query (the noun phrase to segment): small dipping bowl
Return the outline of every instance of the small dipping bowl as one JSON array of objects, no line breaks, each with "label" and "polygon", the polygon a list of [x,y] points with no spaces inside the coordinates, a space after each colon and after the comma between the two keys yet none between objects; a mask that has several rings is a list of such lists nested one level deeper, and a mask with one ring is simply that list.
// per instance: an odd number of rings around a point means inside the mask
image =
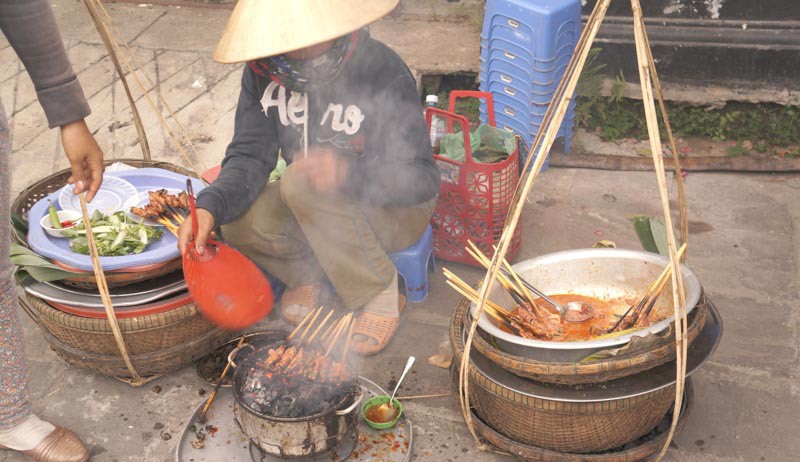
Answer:
[{"label": "small dipping bowl", "polygon": [[373,397],[363,403],[361,410],[362,419],[371,427],[377,430],[385,430],[394,427],[402,416],[403,410],[402,404],[395,398],[393,402],[396,413],[393,419],[385,423],[375,422],[367,418],[367,411],[374,406],[379,406],[389,402],[390,398],[391,397],[384,395]]},{"label": "small dipping bowl", "polygon": [[40,224],[47,234],[56,238],[64,238],[62,231],[75,227],[81,221],[83,216],[81,212],[70,210],[61,210],[57,212],[60,222],[70,221],[74,224],[70,227],[58,228],[54,228],[52,225],[49,213],[41,218]]}]

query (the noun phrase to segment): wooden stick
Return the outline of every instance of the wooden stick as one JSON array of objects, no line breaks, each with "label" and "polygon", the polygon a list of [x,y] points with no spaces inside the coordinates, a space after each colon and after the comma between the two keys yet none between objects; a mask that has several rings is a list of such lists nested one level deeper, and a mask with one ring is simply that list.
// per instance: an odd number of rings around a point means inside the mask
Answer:
[{"label": "wooden stick", "polygon": [[[484,307],[484,311],[489,315],[502,322],[506,321],[509,316],[506,316],[506,312],[493,304],[494,303],[487,303]],[[478,301],[477,292],[470,292],[465,290],[452,282],[448,280],[446,283],[461,295],[474,302]]]},{"label": "wooden stick", "polygon": [[337,331],[334,335],[324,356],[324,357],[328,357],[335,346],[342,332],[348,328],[352,318],[353,313],[349,313],[345,318],[345,320]]},{"label": "wooden stick", "polygon": [[447,397],[452,396],[452,393],[438,393],[440,394],[417,395],[408,396],[396,397],[397,400],[402,401],[407,401],[419,399],[427,399],[434,398]]},{"label": "wooden stick", "polygon": [[326,343],[330,337],[332,333],[336,330],[343,321],[346,315],[342,315],[335,323],[333,323],[327,327],[320,338],[320,343]]},{"label": "wooden stick", "polygon": [[[201,423],[205,422],[206,419],[206,415],[210,408],[212,403],[214,400],[231,366],[231,362],[227,361],[226,365],[223,371],[216,382],[215,387],[206,402],[197,420]],[[240,348],[244,343],[246,335],[242,335],[238,343],[236,348]]]},{"label": "wooden stick", "polygon": [[[646,304],[649,297],[664,280],[665,282],[672,272],[672,267],[669,263],[662,271],[656,279],[650,283],[639,300],[635,303],[630,305],[628,309],[612,327],[605,332],[610,333],[619,327],[623,320],[630,316],[634,316],[641,311]],[[679,259],[686,249],[687,245],[684,243],[678,252]]]},{"label": "wooden stick", "polygon": [[[466,251],[475,259],[487,269],[491,268],[491,261],[472,241],[468,241],[468,243],[472,248],[467,248]],[[512,281],[502,272],[498,273],[498,278],[501,284],[508,290],[514,290]]]},{"label": "wooden stick", "polygon": [[[478,293],[475,289],[446,268],[442,268],[445,275],[449,280],[448,282],[452,281],[459,285],[463,289],[471,294],[476,294]],[[510,312],[501,307],[491,300],[487,300],[488,305],[502,314],[506,316],[510,316]]]},{"label": "wooden stick", "polygon": [[348,330],[347,337],[345,342],[344,349],[342,356],[342,363],[346,363],[347,358],[352,337],[354,328],[355,328],[356,322],[353,322],[352,321]]},{"label": "wooden stick", "polygon": [[295,336],[305,324],[307,321],[311,319],[313,312],[314,311],[310,311],[307,314],[303,319],[295,328],[289,335],[286,340],[292,340]]},{"label": "wooden stick", "polygon": [[305,340],[306,345],[307,344],[311,344],[316,336],[320,331],[322,328],[334,313],[335,310],[331,309],[326,316],[321,322],[318,327],[317,327],[309,338]]},{"label": "wooden stick", "polygon": [[299,339],[301,343],[302,343],[308,333],[318,317],[321,313],[323,309],[322,305],[319,308],[314,311],[314,315],[309,323],[304,330]]},{"label": "wooden stick", "polygon": [[110,297],[109,291],[98,253],[85,198],[85,194],[81,193],[79,198],[84,220],[88,244],[95,277],[98,288],[109,323],[118,348],[125,363],[126,367],[131,374],[133,381],[130,385],[138,386],[144,383],[143,379],[136,370],[130,360],[126,345],[121,333]]}]

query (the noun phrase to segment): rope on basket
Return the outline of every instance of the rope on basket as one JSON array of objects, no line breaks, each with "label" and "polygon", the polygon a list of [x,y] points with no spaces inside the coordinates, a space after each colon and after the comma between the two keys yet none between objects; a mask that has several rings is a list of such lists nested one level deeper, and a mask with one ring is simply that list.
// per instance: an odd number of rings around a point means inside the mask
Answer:
[{"label": "rope on basket", "polygon": [[[673,309],[676,321],[676,395],[672,424],[668,435],[656,461],[661,461],[672,440],[679,417],[685,383],[687,343],[686,333],[688,329],[686,311],[685,293],[680,272],[675,236],[672,224],[662,147],[654,99],[653,84],[657,95],[673,155],[680,207],[681,236],[685,244],[688,237],[688,223],[685,194],[678,156],[663,100],[663,95],[645,29],[639,0],[631,0],[634,20],[634,34],[649,137],[666,226],[670,261],[672,268]],[[597,2],[576,45],[575,51],[555,92],[553,99],[557,104],[548,106],[543,122],[532,145],[504,228],[490,266],[480,288],[477,313],[482,313],[490,289],[494,283],[509,246],[513,232],[518,223],[527,198],[556,137],[586,60],[588,53],[610,4],[610,0],[602,0]],[[469,377],[470,351],[480,314],[472,320],[466,340],[459,371],[459,395],[464,419],[479,449],[488,450],[475,432],[470,410]]]},{"label": "rope on basket", "polygon": [[[202,173],[209,169],[197,151],[187,132],[161,93],[158,87],[143,70],[143,66],[137,59],[114,22],[108,11],[100,0],[84,0],[97,28],[104,40],[108,52],[112,60],[117,64],[120,57],[150,106],[169,136],[184,159],[191,167],[197,178],[202,179]],[[151,97],[150,91],[155,93],[159,101],[167,111],[175,123],[185,142],[191,149],[200,166],[193,161],[162,113]],[[139,78],[137,71],[142,73],[150,86],[149,90]],[[136,117],[138,117],[134,101],[129,97],[129,102]],[[117,72],[125,82],[122,69],[118,65]],[[140,141],[144,136],[144,129],[140,134]],[[149,152],[145,159],[149,161]],[[125,50],[121,47],[120,42],[124,46]],[[132,60],[135,66],[131,64]]]}]

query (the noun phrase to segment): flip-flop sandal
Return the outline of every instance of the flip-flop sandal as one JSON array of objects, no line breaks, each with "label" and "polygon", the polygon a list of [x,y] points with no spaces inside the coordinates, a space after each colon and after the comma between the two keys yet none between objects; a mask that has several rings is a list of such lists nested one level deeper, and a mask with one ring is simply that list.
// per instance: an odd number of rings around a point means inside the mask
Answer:
[{"label": "flip-flop sandal", "polygon": [[[286,290],[281,298],[280,311],[285,320],[290,323],[296,325],[302,321],[308,313],[318,308],[320,299],[321,289],[320,285],[317,284],[313,285],[305,285]],[[287,309],[292,306],[297,307],[302,307],[302,309]]]},{"label": "flip-flop sandal", "polygon": [[[360,341],[351,340],[350,350],[355,353],[367,356],[377,354],[387,347],[393,337],[399,325],[400,318],[391,318],[362,311],[357,320],[352,332],[352,336],[359,335],[373,339],[378,343],[372,344],[369,339]],[[400,294],[399,303],[399,312],[401,315],[406,302],[406,297]]]}]

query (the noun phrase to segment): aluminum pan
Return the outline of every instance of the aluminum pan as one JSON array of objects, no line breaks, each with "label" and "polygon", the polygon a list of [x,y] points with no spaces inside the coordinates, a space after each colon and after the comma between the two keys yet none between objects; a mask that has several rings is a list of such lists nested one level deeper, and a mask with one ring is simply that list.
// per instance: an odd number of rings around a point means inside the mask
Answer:
[{"label": "aluminum pan", "polygon": [[[514,268],[522,278],[530,281],[539,289],[549,294],[572,293],[603,299],[628,297],[635,298],[655,279],[669,261],[666,257],[648,252],[620,249],[596,249],[592,248],[564,251],[545,255],[515,264]],[[640,336],[665,330],[675,317],[672,315],[639,331],[609,339],[569,342],[557,342],[526,339],[506,332],[497,327],[485,314],[480,317],[478,325],[482,331],[493,337],[501,350],[520,356],[559,362],[577,361],[595,352],[624,345],[634,336]],[[694,272],[685,265],[680,265],[686,292],[686,300],[689,313],[698,304],[702,291],[699,279]],[[507,308],[513,308],[515,304],[509,295],[496,283],[490,293],[490,299]],[[672,295],[670,290],[665,290],[654,309],[665,309],[671,313]],[[477,306],[472,302],[470,311],[472,316],[476,316]]]}]

